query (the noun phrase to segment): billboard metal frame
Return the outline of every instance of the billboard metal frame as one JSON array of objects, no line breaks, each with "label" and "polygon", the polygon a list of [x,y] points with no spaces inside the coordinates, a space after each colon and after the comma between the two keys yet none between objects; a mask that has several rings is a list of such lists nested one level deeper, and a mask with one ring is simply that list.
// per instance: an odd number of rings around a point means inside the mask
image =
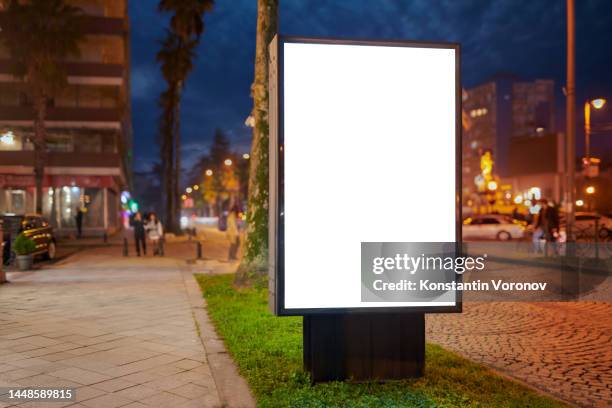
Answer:
[{"label": "billboard metal frame", "polygon": [[[456,291],[456,306],[421,306],[326,308],[311,308],[289,309],[285,308],[284,289],[285,278],[284,249],[284,119],[284,65],[283,45],[287,43],[311,44],[349,45],[450,49],[455,50],[455,191],[455,231],[456,253],[458,257],[462,252],[462,221],[461,217],[462,203],[462,180],[461,176],[462,162],[462,114],[462,94],[460,72],[460,47],[459,43],[410,41],[400,40],[378,40],[302,37],[276,35],[269,45],[270,60],[269,69],[269,96],[270,100],[269,119],[270,140],[269,147],[269,182],[269,304],[271,311],[280,316],[320,315],[331,314],[355,314],[372,313],[376,314],[395,313],[460,313],[462,309],[462,291]],[[457,283],[462,280],[462,275],[456,275]]]}]

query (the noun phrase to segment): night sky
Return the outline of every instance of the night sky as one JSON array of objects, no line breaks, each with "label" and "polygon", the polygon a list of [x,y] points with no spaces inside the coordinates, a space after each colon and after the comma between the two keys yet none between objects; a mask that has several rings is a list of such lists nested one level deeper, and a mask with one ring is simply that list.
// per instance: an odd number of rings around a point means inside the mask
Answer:
[{"label": "night sky", "polygon": [[[565,82],[565,0],[280,0],[280,32],[287,35],[385,39],[432,40],[459,42],[462,46],[462,85],[467,88],[484,82],[498,72],[510,72],[526,79],[550,78],[555,80],[557,103],[556,115],[559,126],[563,131],[565,106],[562,88]],[[205,16],[206,28],[199,48],[194,70],[188,79],[182,105],[182,155],[186,169],[199,156],[207,151],[215,129],[220,127],[228,134],[237,153],[249,152],[251,132],[243,123],[251,110],[250,87],[253,76],[256,22],[256,0],[217,0],[213,12]],[[158,158],[157,127],[159,113],[157,99],[165,84],[154,59],[169,18],[157,12],[157,2],[153,0],[136,0],[129,3],[131,26],[131,84],[134,138],[134,168],[139,171],[148,170]],[[593,126],[609,124],[610,131],[592,136],[593,148],[601,154],[612,147],[612,0],[577,0],[576,6],[578,148],[582,150],[582,105],[587,98],[603,96],[611,99],[606,111],[597,112],[593,117]]]}]

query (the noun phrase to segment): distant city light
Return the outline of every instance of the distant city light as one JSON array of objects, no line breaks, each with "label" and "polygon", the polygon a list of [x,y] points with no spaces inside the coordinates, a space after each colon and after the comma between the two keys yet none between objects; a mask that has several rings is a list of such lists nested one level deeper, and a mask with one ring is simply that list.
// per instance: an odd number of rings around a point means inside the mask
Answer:
[{"label": "distant city light", "polygon": [[251,156],[247,153],[245,153],[241,156],[246,160],[248,160],[250,157]]},{"label": "distant city light", "polygon": [[15,137],[12,131],[8,131],[0,136],[0,141],[2,144],[9,145],[14,145],[15,143]]},{"label": "distant city light", "polygon": [[193,191],[191,187],[187,187],[186,190],[186,191],[188,194],[192,192]]},{"label": "distant city light", "polygon": [[186,200],[187,198],[187,197],[184,193],[181,197],[182,200]]},{"label": "distant city light", "polygon": [[488,189],[492,191],[496,190],[498,186],[496,181],[489,181],[489,183],[487,185]]},{"label": "distant city light", "polygon": [[544,132],[544,128],[542,127],[538,127],[537,129],[536,127],[536,132],[540,133]]},{"label": "distant city light", "polygon": [[530,200],[525,200],[524,203],[525,206],[530,207],[532,205],[532,201]]},{"label": "distant city light", "polygon": [[599,99],[594,99],[591,103],[594,108],[596,109],[600,109],[605,105],[606,101],[606,100],[602,98],[597,98]]},{"label": "distant city light", "polygon": [[523,201],[523,197],[520,195],[518,195],[514,197],[514,203],[519,204]]},{"label": "distant city light", "polygon": [[197,184],[193,186],[193,190],[198,190],[199,188],[199,184],[198,186]]},{"label": "distant city light", "polygon": [[224,162],[224,164],[227,166],[231,166],[232,164],[232,160],[228,158],[228,160],[227,158]]},{"label": "distant city light", "polygon": [[585,190],[587,194],[594,194],[595,192],[596,191],[594,186],[587,186]]},{"label": "distant city light", "polygon": [[206,176],[211,176],[213,175],[213,171],[211,169],[207,169],[205,172]]},{"label": "distant city light", "polygon": [[538,204],[537,204],[530,208],[529,212],[532,214],[536,214],[540,212],[541,206]]},{"label": "distant city light", "polygon": [[580,207],[584,205],[584,201],[580,199],[576,201],[576,206]]},{"label": "distant city light", "polygon": [[528,191],[529,196],[533,199],[537,200],[541,199],[541,189],[538,187],[531,187]]}]

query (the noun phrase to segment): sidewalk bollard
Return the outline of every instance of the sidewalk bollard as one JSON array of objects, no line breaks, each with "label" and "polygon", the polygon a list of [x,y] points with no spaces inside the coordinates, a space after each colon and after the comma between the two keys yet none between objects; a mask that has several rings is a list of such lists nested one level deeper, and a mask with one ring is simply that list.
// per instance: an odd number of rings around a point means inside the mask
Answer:
[{"label": "sidewalk bollard", "polygon": [[159,241],[159,254],[160,256],[164,256],[164,241],[166,240],[162,237]]},{"label": "sidewalk bollard", "polygon": [[124,238],[123,243],[123,256],[126,257],[128,256],[128,239],[126,238]]},{"label": "sidewalk bollard", "polygon": [[202,259],[202,246],[200,240],[196,241],[196,258],[198,259]]},{"label": "sidewalk bollard", "polygon": [[599,259],[599,221],[596,217],[595,222],[594,240],[595,248],[595,260],[598,261]]},{"label": "sidewalk bollard", "polygon": [[4,259],[4,244],[5,246],[4,239],[3,226],[3,222],[4,221],[0,220],[0,283],[4,283],[7,282],[6,278],[6,274],[3,269]]}]

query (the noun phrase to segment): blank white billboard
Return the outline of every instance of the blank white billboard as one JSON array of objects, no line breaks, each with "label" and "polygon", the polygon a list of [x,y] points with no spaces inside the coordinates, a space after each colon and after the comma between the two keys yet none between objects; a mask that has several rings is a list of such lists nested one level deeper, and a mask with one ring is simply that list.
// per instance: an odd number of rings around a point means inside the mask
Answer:
[{"label": "blank white billboard", "polygon": [[360,252],[361,242],[456,242],[457,207],[456,164],[458,83],[457,66],[457,47],[453,45],[319,43],[286,40],[279,43],[280,121],[284,177],[282,194],[284,229],[284,273],[282,286],[285,310],[376,308],[386,307],[455,306],[455,302],[365,302],[361,301]]}]

